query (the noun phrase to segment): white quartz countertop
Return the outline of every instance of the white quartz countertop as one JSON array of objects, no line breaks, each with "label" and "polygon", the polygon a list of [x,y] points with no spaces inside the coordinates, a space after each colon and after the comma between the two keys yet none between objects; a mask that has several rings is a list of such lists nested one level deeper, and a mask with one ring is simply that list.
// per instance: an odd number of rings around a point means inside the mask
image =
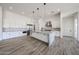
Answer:
[{"label": "white quartz countertop", "polygon": [[34,31],[37,33],[41,33],[47,35],[48,35],[53,32],[60,32],[58,31]]}]

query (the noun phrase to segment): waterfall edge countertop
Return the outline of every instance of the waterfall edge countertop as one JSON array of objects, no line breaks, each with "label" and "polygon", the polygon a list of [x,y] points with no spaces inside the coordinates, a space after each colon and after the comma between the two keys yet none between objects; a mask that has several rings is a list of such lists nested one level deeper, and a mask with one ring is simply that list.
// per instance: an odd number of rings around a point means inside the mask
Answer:
[{"label": "waterfall edge countertop", "polygon": [[59,33],[59,31],[35,31],[37,32],[32,32],[31,36],[40,40],[45,42],[49,44],[49,46],[52,44],[55,39],[55,36],[59,36],[60,31]]}]

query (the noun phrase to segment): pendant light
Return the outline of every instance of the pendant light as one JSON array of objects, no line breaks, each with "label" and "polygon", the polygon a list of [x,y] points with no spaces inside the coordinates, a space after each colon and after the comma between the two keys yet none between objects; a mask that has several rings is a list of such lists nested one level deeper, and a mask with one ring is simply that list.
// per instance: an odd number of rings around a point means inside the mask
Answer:
[{"label": "pendant light", "polygon": [[32,16],[34,19],[34,15],[35,11],[32,11],[33,16]]},{"label": "pendant light", "polygon": [[40,19],[39,14],[39,8],[37,8],[37,20],[38,30],[39,28],[39,17]]},{"label": "pendant light", "polygon": [[39,8],[37,8],[37,17],[39,20]]},{"label": "pendant light", "polygon": [[46,5],[46,3],[43,4]]},{"label": "pendant light", "polygon": [[[32,11],[33,15],[33,19],[34,17],[35,11]],[[34,26],[33,29],[35,32],[35,24],[32,26]]]},{"label": "pendant light", "polygon": [[43,3],[44,7],[44,17],[43,17],[45,20],[46,10],[46,3]]}]

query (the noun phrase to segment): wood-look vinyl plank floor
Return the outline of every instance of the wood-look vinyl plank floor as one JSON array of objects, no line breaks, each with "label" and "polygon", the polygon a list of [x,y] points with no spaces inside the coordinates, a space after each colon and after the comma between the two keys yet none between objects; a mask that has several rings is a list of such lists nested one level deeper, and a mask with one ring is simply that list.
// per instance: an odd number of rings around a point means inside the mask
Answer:
[{"label": "wood-look vinyl plank floor", "polygon": [[4,40],[0,41],[0,55],[79,55],[79,42],[75,39],[71,37],[65,37],[62,39],[61,39],[57,37],[56,38],[50,47],[47,46],[49,45],[45,43],[41,41],[40,41],[37,39],[33,38],[29,36],[21,36],[23,37],[18,37]]}]

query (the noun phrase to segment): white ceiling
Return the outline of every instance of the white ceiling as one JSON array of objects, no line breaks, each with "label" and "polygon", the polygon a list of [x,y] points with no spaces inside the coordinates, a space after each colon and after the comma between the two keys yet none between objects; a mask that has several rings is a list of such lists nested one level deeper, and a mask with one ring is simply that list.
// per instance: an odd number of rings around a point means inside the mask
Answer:
[{"label": "white ceiling", "polygon": [[[79,4],[77,3],[47,3],[44,7],[43,3],[0,3],[0,5],[5,9],[3,10],[8,10],[13,12],[24,15],[25,16],[29,16],[29,17],[33,16],[33,13],[31,12],[35,11],[35,13],[36,17],[37,16],[38,12],[40,17],[44,16],[44,11],[46,15],[54,14],[60,11],[61,13],[62,11],[63,15],[65,15],[75,12],[79,10]],[[37,8],[39,8],[39,11],[37,11]],[[12,7],[11,10],[10,9],[10,7]]]}]

